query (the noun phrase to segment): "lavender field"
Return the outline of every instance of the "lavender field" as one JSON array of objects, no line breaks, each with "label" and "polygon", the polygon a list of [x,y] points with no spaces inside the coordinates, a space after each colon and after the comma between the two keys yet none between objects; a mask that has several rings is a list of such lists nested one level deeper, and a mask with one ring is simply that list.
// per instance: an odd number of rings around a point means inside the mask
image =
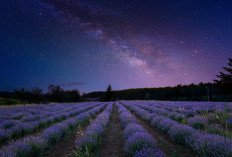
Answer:
[{"label": "lavender field", "polygon": [[0,151],[1,157],[35,157],[46,156],[50,157],[61,156],[65,157],[68,156],[72,157],[85,156],[101,156],[105,157],[112,156],[157,157],[173,156],[188,157],[198,156],[201,157],[232,157],[232,103],[208,102],[196,102],[140,101],[121,101],[119,102],[91,102],[71,104],[55,104],[26,106],[6,108],[0,109]]}]

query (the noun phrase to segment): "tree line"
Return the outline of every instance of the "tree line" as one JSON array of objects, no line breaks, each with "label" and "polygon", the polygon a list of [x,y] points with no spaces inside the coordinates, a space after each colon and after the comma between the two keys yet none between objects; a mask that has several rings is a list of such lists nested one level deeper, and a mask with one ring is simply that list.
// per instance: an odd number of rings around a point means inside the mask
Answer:
[{"label": "tree line", "polygon": [[94,92],[87,93],[80,96],[79,90],[76,89],[72,90],[63,90],[60,86],[56,85],[48,85],[48,92],[44,93],[42,89],[37,88],[33,88],[30,90],[25,90],[24,88],[16,90],[12,93],[1,93],[0,91],[0,96],[6,98],[12,98],[16,100],[20,100],[24,103],[35,103],[58,102],[68,102],[89,101],[104,101],[127,100],[154,100],[177,101],[232,101],[232,60],[230,57],[229,62],[227,67],[223,67],[224,72],[220,72],[217,76],[216,74],[217,79],[214,80],[214,83],[204,83],[185,85],[178,85],[174,87],[152,88],[147,88],[129,89],[123,90],[113,91],[111,85],[108,86],[106,91]]},{"label": "tree line", "polygon": [[14,90],[14,92],[10,93],[2,93],[1,95],[6,98],[11,98],[19,100],[21,100],[22,103],[38,103],[57,102],[76,102],[80,101],[81,97],[80,96],[79,90],[76,89],[72,90],[65,90],[60,87],[61,86],[55,85],[49,85],[48,87],[48,91],[45,93],[43,93],[43,90],[39,88],[32,88],[31,90],[27,90],[24,88]]},{"label": "tree line", "polygon": [[[216,74],[217,79],[214,80],[214,83],[204,83],[185,85],[178,85],[174,87],[152,88],[144,88],[132,89],[113,91],[114,94],[111,96],[110,100],[155,100],[178,101],[232,101],[232,59],[229,59],[228,67],[223,67],[224,72],[220,72],[217,76]],[[106,100],[105,98],[107,94],[109,91],[104,92],[103,91],[97,92],[93,92],[85,94],[81,97],[88,100],[89,99],[98,98],[98,100]]]}]

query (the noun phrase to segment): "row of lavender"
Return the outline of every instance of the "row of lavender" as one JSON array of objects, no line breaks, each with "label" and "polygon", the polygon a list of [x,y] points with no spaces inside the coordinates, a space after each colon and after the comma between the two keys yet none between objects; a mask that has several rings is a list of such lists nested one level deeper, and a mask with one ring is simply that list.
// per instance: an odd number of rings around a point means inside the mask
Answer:
[{"label": "row of lavender", "polygon": [[102,113],[94,120],[91,123],[87,128],[83,136],[75,142],[76,144],[76,148],[74,156],[78,157],[81,156],[95,156],[99,155],[100,151],[100,148],[102,140],[102,136],[106,127],[109,125],[109,120],[113,110],[113,105],[111,102]]},{"label": "row of lavender", "polygon": [[[143,102],[143,104],[150,105],[157,108],[162,109],[163,109],[164,112],[177,112],[182,114],[187,117],[192,117],[198,114],[213,113],[221,112],[225,110],[226,106],[229,112],[232,113],[232,103],[210,102],[169,102],[163,101],[165,102],[154,101],[150,101],[148,102]],[[140,103],[139,101],[135,102],[136,103]]]},{"label": "row of lavender", "polygon": [[[20,121],[12,123],[12,120],[6,120],[1,123],[1,124],[5,126],[4,128],[0,129],[0,146],[1,146],[11,140],[15,140],[19,138],[21,138],[27,135],[29,135],[37,131],[47,127],[56,123],[64,120],[74,116],[80,113],[97,106],[97,104],[84,104],[78,105],[80,104],[77,105],[67,106],[67,108],[61,112],[57,110],[56,105],[54,105],[54,110],[57,112],[53,112],[43,118],[28,122],[24,122]],[[58,109],[60,109],[60,106],[62,105],[59,105]],[[64,105],[63,108],[65,108]],[[10,125],[13,124],[15,125]]]},{"label": "row of lavender", "polygon": [[[55,112],[60,113],[58,112],[68,111],[73,109],[77,107],[77,105],[75,104],[48,104],[44,105],[38,105],[24,106],[8,108],[4,108],[0,109],[0,120],[20,120],[28,122],[29,121],[34,120],[35,117],[33,116],[37,116],[37,118],[42,118],[40,117],[45,116]],[[84,105],[84,103],[79,103],[78,106],[80,106],[80,107]],[[63,107],[66,106],[66,108]],[[29,118],[31,117],[32,119]]]},{"label": "row of lavender", "polygon": [[224,110],[226,105],[228,106],[228,109],[231,113],[232,111],[232,103],[230,102],[183,102],[177,101],[179,102],[167,101],[153,101],[152,104],[156,104],[162,106],[168,110],[171,109],[171,110],[179,112],[180,110],[183,113],[185,113],[185,111],[193,111],[198,114],[206,112],[216,112],[220,110]]},{"label": "row of lavender", "polygon": [[125,141],[124,149],[127,154],[131,156],[138,157],[152,156],[155,157],[163,157],[165,156],[162,152],[161,150],[157,149],[157,143],[155,139],[138,123],[136,119],[123,105],[119,104],[117,104],[119,115],[123,129],[123,135],[126,142]]},{"label": "row of lavender", "polygon": [[66,135],[68,131],[73,129],[80,125],[81,126],[82,126],[88,122],[91,118],[95,116],[99,113],[106,107],[105,103],[91,109],[86,109],[86,112],[79,114],[60,123],[58,123],[44,130],[40,135],[36,136],[30,136],[17,141],[11,143],[3,148],[0,152],[0,156],[3,157],[18,157],[41,156],[45,150],[49,149],[49,148],[57,142],[64,136]]},{"label": "row of lavender", "polygon": [[63,114],[64,118],[66,116],[65,113],[76,109],[82,107],[86,106],[86,104],[84,103],[79,103],[77,104],[68,105],[66,104],[62,104],[44,105],[24,106],[20,108],[24,108],[22,109],[19,108],[19,107],[4,109],[0,109],[0,129],[7,129],[16,125],[19,123],[35,121],[41,120],[44,118],[50,117],[55,115],[64,113]]},{"label": "row of lavender", "polygon": [[152,126],[158,128],[168,134],[172,140],[178,143],[186,146],[190,148],[196,152],[199,156],[208,157],[208,156],[213,157],[231,157],[232,155],[232,142],[230,139],[226,138],[216,135],[211,134],[203,133],[189,126],[183,124],[179,124],[179,123],[173,120],[155,113],[151,113],[148,111],[142,108],[137,106],[132,102],[124,102],[124,105],[134,112],[144,120],[149,121]]},{"label": "row of lavender", "polygon": [[232,127],[232,116],[227,110],[223,111],[222,110],[215,113],[209,113],[201,115],[194,115],[194,117],[191,117],[189,118],[185,115],[179,112],[175,111],[170,111],[160,107],[157,107],[157,104],[145,104],[147,103],[141,104],[137,103],[136,105],[140,106],[142,108],[154,113],[168,117],[178,122],[180,122],[188,125],[196,129],[200,130],[213,134],[217,134],[221,136],[232,137],[232,131],[231,133]]}]

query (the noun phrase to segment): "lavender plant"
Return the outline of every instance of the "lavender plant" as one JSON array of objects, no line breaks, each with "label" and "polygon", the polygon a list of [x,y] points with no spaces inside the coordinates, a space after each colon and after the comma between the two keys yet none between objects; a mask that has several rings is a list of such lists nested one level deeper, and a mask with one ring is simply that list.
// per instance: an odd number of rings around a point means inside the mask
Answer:
[{"label": "lavender plant", "polygon": [[101,143],[101,137],[104,131],[104,130],[108,124],[111,113],[113,108],[112,104],[109,104],[103,113],[102,113],[93,121],[91,123],[87,128],[85,134],[84,132],[84,136],[79,139],[75,142],[76,149],[75,152],[75,156],[92,156],[96,155],[99,149],[99,147]]},{"label": "lavender plant", "polygon": [[156,142],[151,135],[145,132],[136,132],[130,136],[126,142],[124,148],[125,152],[126,152],[131,155],[135,155],[136,151],[141,150],[143,148],[149,147],[151,148],[155,148],[156,146]]},{"label": "lavender plant", "polygon": [[206,119],[202,117],[192,117],[188,119],[188,124],[193,127],[197,129],[205,129],[208,123],[207,119]]}]

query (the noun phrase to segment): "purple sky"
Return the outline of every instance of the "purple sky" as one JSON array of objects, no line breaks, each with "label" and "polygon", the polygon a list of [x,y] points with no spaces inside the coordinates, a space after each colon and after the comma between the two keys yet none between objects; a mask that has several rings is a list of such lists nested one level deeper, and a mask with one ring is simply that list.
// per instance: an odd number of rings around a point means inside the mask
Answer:
[{"label": "purple sky", "polygon": [[105,90],[109,83],[114,89],[173,86],[179,84],[186,84],[204,82],[212,82],[217,74],[232,56],[232,2],[228,1],[210,0],[136,0],[130,1],[118,0],[19,0],[17,1],[11,0],[0,3],[0,90],[11,90],[22,87],[31,88],[37,86],[45,89],[48,84],[60,85],[67,90],[76,88],[83,92]]}]

